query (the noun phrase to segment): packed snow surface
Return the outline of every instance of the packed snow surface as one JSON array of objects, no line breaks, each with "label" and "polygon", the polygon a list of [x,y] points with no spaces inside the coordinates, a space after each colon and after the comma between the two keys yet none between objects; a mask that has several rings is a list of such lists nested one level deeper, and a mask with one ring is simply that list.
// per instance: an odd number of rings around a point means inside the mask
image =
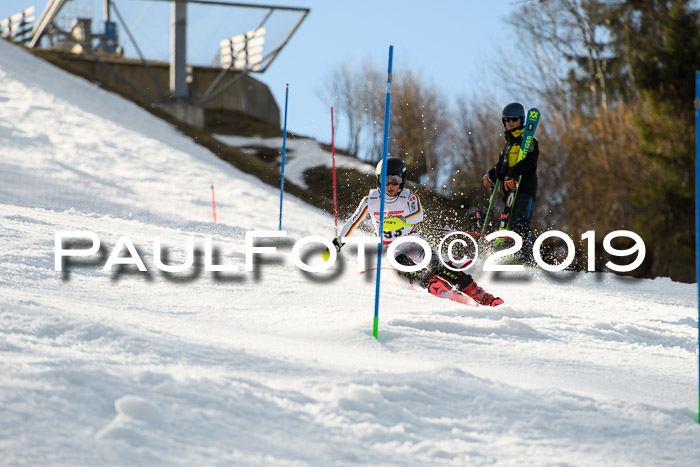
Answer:
[{"label": "packed snow surface", "polygon": [[[346,464],[479,465],[698,465],[700,428],[697,423],[697,287],[665,279],[633,280],[602,273],[548,273],[538,270],[489,276],[475,267],[475,281],[506,301],[499,308],[472,307],[444,300],[407,286],[387,270],[382,275],[378,341],[372,337],[374,275],[357,273],[355,247],[347,247],[331,272],[305,273],[291,261],[292,244],[303,237],[333,235],[333,217],[287,195],[284,200],[284,237],[257,241],[257,246],[277,247],[276,253],[261,253],[254,272],[245,271],[246,231],[278,231],[279,191],[227,165],[210,152],[135,105],[49,65],[0,40],[0,353],[0,449],[3,465],[151,464],[320,465]],[[62,273],[55,270],[55,237],[57,231],[89,231],[99,236],[100,250],[95,255],[67,260]],[[188,237],[193,237],[195,267],[168,274],[155,267],[154,238],[159,237],[165,264],[184,264]],[[102,269],[115,248],[127,260],[130,241],[148,271],[117,264],[107,273]],[[214,264],[239,267],[237,272],[206,272],[206,238],[211,238]],[[212,220],[211,185],[215,190],[218,223]],[[317,252],[305,255],[310,264],[318,260]],[[303,147],[293,147],[297,157],[303,157]],[[87,248],[85,241],[71,248]]]}]

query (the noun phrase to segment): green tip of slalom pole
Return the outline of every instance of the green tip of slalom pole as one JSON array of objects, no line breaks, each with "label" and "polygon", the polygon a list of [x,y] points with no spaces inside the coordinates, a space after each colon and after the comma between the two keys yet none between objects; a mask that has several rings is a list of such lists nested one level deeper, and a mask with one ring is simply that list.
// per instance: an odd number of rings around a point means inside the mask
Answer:
[{"label": "green tip of slalom pole", "polygon": [[373,326],[373,337],[375,337],[375,339],[378,339],[378,316],[376,316],[374,317]]}]

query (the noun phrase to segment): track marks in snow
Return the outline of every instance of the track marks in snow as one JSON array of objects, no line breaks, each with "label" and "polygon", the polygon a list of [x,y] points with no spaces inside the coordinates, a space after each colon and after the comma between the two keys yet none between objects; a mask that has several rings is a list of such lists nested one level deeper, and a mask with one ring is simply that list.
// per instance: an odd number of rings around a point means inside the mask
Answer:
[{"label": "track marks in snow", "polygon": [[697,337],[684,328],[685,323],[681,322],[680,325],[663,326],[646,323],[636,324],[608,322],[596,322],[591,327],[582,329],[582,332],[598,340],[620,342],[631,344],[650,346],[659,346],[671,348],[680,348],[692,353],[697,350]]},{"label": "track marks in snow", "polygon": [[436,332],[460,335],[462,336],[497,337],[509,337],[528,340],[533,339],[549,339],[547,335],[538,331],[522,321],[509,318],[503,318],[492,325],[469,325],[457,322],[417,320],[392,320],[387,325],[405,327],[427,332]]}]

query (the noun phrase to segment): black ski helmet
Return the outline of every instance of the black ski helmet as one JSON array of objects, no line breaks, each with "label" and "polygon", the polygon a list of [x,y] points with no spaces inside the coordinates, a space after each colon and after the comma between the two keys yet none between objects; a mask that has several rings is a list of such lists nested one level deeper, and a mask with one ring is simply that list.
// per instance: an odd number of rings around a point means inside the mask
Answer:
[{"label": "black ski helmet", "polygon": [[[406,181],[407,168],[404,162],[400,158],[396,157],[389,157],[387,160],[387,176],[392,175],[397,175],[401,176],[401,182],[399,186],[400,189],[403,189]],[[383,161],[379,161],[376,167],[377,185],[378,188],[381,188],[382,175],[382,171]]]},{"label": "black ski helmet", "polygon": [[522,104],[516,102],[512,102],[507,104],[503,107],[502,114],[502,122],[505,128],[505,117],[519,117],[521,120],[521,124],[524,124],[525,120],[525,110]]}]

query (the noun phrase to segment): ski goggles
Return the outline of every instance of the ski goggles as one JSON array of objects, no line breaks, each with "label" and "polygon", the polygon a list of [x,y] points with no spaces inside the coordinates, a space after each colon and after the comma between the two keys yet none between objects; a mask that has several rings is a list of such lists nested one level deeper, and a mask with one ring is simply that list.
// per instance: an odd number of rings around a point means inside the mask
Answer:
[{"label": "ski goggles", "polygon": [[507,122],[517,122],[519,121],[521,117],[503,117],[502,119],[504,123]]},{"label": "ski goggles", "polygon": [[387,175],[386,179],[386,183],[388,184],[395,185],[401,185],[402,181],[402,177],[399,175]]}]

